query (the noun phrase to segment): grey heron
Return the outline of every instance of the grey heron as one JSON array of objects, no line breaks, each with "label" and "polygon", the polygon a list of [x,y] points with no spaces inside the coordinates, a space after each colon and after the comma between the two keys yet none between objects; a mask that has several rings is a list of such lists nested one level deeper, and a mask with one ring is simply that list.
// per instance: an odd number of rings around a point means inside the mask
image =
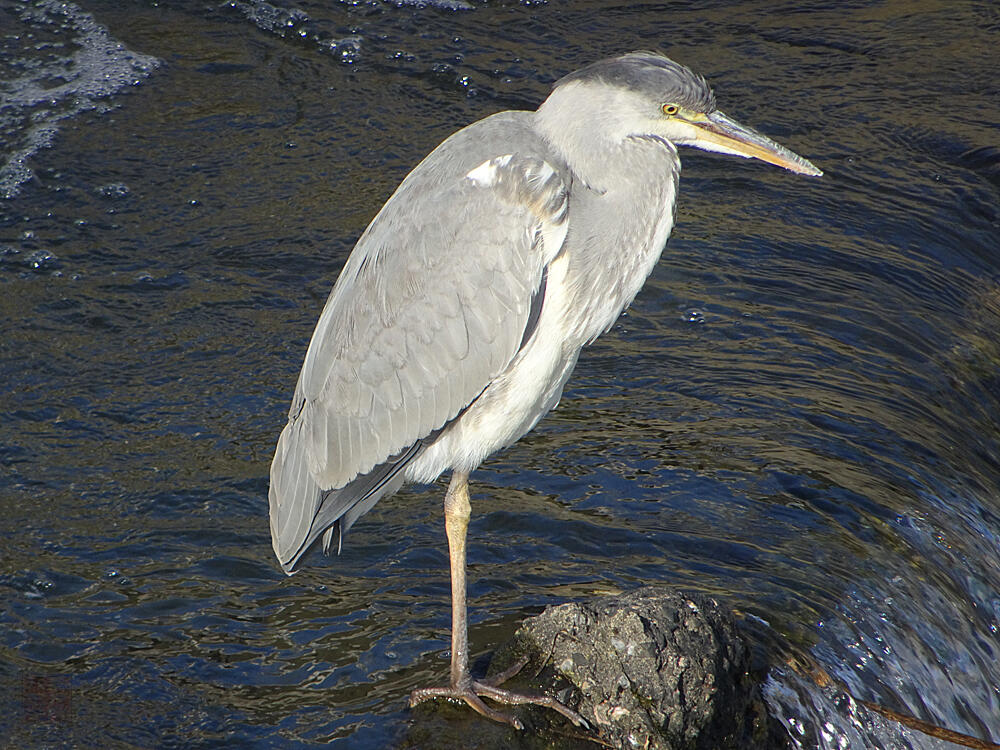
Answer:
[{"label": "grey heron", "polygon": [[524,436],[558,401],[583,346],[608,330],[637,294],[660,256],[673,225],[680,166],[678,145],[762,160],[805,175],[822,175],[810,162],[721,113],[706,80],[658,53],[635,52],[591,64],[559,80],[537,111],[508,111],[489,116],[449,136],[409,173],[360,237],[332,290],[311,339],[271,467],[269,501],[273,548],[282,567],[290,575],[316,541],[339,552],[345,532],[381,498],[396,491],[405,482],[429,483],[446,470],[453,472],[443,504],[452,582],[451,671],[448,686],[416,690],[410,705],[435,696],[462,700],[487,717],[520,726],[519,720],[485,704],[482,697],[505,704],[542,703],[579,723],[583,719],[551,698],[514,694],[493,681],[473,679],[469,671],[466,611],[466,533],[471,513],[468,476],[488,455]]}]

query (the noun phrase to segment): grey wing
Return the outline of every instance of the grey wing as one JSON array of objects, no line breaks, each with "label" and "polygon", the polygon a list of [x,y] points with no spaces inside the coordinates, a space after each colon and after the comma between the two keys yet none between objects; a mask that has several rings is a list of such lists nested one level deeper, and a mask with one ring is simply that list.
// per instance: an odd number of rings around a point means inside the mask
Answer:
[{"label": "grey wing", "polygon": [[289,571],[318,536],[337,522],[340,533],[402,481],[402,467],[482,393],[516,356],[532,316],[532,301],[542,285],[546,266],[559,252],[566,235],[567,191],[561,176],[542,159],[505,154],[462,173],[442,175],[432,164],[418,166],[389,200],[358,242],[323,310],[304,361],[287,423],[280,437],[271,470],[270,513],[273,547],[284,568]]}]

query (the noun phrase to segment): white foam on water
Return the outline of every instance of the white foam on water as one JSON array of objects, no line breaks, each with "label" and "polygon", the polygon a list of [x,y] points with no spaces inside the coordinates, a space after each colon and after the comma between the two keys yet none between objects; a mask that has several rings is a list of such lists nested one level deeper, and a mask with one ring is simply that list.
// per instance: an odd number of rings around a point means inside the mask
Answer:
[{"label": "white foam on water", "polygon": [[63,121],[87,111],[112,109],[111,97],[128,87],[140,84],[161,64],[157,58],[132,51],[116,40],[91,15],[72,3],[41,0],[32,6],[17,4],[7,14],[16,15],[23,24],[23,31],[16,35],[22,47],[5,65],[16,73],[5,77],[0,100],[0,134],[10,147],[0,164],[0,197],[13,198],[33,175],[29,159],[41,149],[51,146]]}]

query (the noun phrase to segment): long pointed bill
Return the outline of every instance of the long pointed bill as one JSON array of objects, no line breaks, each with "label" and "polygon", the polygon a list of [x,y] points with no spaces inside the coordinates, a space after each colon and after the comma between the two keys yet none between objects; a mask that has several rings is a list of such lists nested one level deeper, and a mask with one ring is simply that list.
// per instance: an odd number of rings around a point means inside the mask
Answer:
[{"label": "long pointed bill", "polygon": [[697,139],[692,145],[708,150],[750,158],[755,158],[787,169],[797,173],[813,176],[820,176],[824,174],[810,162],[759,133],[736,122],[721,112],[716,111],[707,115],[705,119],[690,123],[697,128]]}]

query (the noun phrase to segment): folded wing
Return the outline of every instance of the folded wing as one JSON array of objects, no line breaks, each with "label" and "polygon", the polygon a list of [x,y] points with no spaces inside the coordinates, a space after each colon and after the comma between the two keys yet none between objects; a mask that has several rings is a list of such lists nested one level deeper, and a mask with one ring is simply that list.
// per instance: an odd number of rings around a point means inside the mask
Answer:
[{"label": "folded wing", "polygon": [[399,488],[403,468],[447,423],[459,416],[510,363],[537,317],[545,269],[560,250],[566,234],[567,192],[562,176],[541,158],[508,153],[480,163],[465,172],[445,168],[438,152],[449,146],[447,141],[408,176],[361,237],[326,303],[311,341],[271,469],[270,512],[273,547],[285,570],[290,571],[313,542],[336,522],[341,533],[382,496]]}]

